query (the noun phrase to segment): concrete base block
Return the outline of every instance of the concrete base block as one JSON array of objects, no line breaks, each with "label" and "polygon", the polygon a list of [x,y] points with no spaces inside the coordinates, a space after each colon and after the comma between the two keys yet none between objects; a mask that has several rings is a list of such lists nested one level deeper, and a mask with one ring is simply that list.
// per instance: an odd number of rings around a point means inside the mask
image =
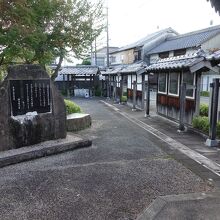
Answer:
[{"label": "concrete base block", "polygon": [[91,123],[91,118],[89,114],[75,113],[73,114],[67,115],[67,131],[73,131],[71,132],[82,130],[87,128],[90,127],[92,122]]},{"label": "concrete base block", "polygon": [[217,147],[218,145],[218,141],[216,140],[207,139],[205,143],[206,146],[213,147]]}]

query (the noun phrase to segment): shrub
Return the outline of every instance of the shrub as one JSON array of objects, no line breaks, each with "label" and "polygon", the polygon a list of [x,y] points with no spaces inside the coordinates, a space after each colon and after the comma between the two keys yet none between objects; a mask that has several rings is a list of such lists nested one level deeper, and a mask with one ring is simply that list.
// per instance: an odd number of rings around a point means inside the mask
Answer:
[{"label": "shrub", "polygon": [[200,107],[200,116],[206,116],[207,117],[208,116],[209,108],[208,104],[201,104]]},{"label": "shrub", "polygon": [[209,97],[210,96],[210,92],[208,91],[201,91],[200,94],[200,96]]},{"label": "shrub", "polygon": [[121,98],[121,102],[127,102],[127,96],[122,96]]},{"label": "shrub", "polygon": [[220,137],[220,122],[217,122],[217,129],[216,134],[219,139]]},{"label": "shrub", "polygon": [[96,96],[100,97],[101,95],[101,89],[99,88],[98,87],[95,91],[95,96]]},{"label": "shrub", "polygon": [[[208,117],[203,116],[202,118],[202,116],[198,116],[198,117],[193,118],[192,124],[194,128],[195,128],[202,131],[208,135],[209,133],[209,121]],[[219,139],[220,137],[220,121],[218,122],[217,123],[216,130],[216,134]]]},{"label": "shrub", "polygon": [[127,98],[127,92],[123,92],[123,96],[126,96]]},{"label": "shrub", "polygon": [[197,129],[202,131],[207,134],[209,133],[209,121],[208,117],[204,116],[200,116],[193,118],[192,125],[192,126]]},{"label": "shrub", "polygon": [[75,103],[69,100],[64,99],[65,104],[66,108],[66,113],[69,114],[76,113],[80,113],[81,111],[80,107]]},{"label": "shrub", "polygon": [[61,90],[62,97],[63,96],[67,96],[67,90]]}]

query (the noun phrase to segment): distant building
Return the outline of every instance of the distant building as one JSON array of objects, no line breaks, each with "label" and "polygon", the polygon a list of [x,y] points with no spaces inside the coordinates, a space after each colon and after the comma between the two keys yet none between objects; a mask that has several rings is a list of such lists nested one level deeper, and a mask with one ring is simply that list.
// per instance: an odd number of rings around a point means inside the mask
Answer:
[{"label": "distant building", "polygon": [[143,61],[144,56],[148,51],[157,46],[166,40],[168,37],[175,36],[178,34],[176,31],[171,28],[167,28],[153,33],[148,35],[145,37],[135,42],[117,49],[117,50],[110,52],[110,57],[112,57],[112,61],[111,63],[112,65],[125,64],[130,64],[134,63],[138,61]]},{"label": "distant building", "polygon": [[[103,47],[103,48],[97,50],[95,54],[95,52],[92,53],[91,64],[92,65],[93,65],[101,67],[106,67],[107,65],[107,47]],[[111,53],[118,49],[118,47],[109,47],[109,53]],[[110,64],[115,62],[114,57],[113,58],[110,54],[109,58]]]}]

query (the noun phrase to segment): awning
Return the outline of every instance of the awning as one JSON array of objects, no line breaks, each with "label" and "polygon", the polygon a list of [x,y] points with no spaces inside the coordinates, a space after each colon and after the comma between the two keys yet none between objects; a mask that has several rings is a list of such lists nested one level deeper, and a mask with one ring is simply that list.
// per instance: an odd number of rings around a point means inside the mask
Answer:
[{"label": "awning", "polygon": [[152,64],[145,68],[147,72],[152,71],[166,70],[175,69],[180,69],[189,68],[198,63],[204,60],[204,57],[199,57],[196,55],[184,55],[182,56],[172,57],[164,59],[160,59],[156,61],[156,62]]},{"label": "awning", "polygon": [[201,70],[206,71],[211,70],[219,74],[220,70],[218,65],[220,62],[220,50],[210,54],[205,53],[204,51],[200,49],[196,53],[190,54],[174,57],[172,57],[164,59],[155,60],[155,62],[147,67],[146,66],[146,71],[148,72],[152,71],[169,70],[173,70],[188,69],[192,72],[197,72],[195,71]]},{"label": "awning", "polygon": [[112,75],[116,75],[120,74],[121,71],[124,67],[124,65],[120,65],[118,66],[112,67],[106,70],[106,72],[104,72],[101,74],[105,76]]},{"label": "awning", "polygon": [[122,69],[120,73],[123,74],[138,74],[138,75],[146,72],[145,67],[146,63],[142,62],[138,62],[140,63],[136,63],[128,65]]}]

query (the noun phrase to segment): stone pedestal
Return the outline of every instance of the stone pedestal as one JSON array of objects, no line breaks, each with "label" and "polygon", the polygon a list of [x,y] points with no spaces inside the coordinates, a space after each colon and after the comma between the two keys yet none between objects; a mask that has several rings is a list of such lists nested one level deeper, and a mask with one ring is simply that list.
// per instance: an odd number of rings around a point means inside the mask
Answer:
[{"label": "stone pedestal", "polygon": [[43,141],[54,139],[65,138],[66,136],[66,114],[65,105],[62,97],[57,90],[46,71],[40,65],[20,65],[16,66],[10,66],[8,70],[8,75],[0,86],[0,151],[26,146],[42,142]]}]

